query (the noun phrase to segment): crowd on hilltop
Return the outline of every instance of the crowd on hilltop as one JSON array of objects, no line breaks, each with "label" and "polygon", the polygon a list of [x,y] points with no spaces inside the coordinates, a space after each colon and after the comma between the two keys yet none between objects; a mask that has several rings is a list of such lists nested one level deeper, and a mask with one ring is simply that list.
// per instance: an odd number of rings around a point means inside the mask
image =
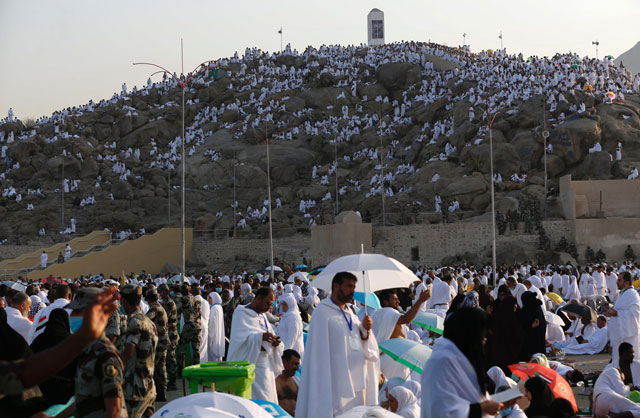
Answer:
[{"label": "crowd on hilltop", "polygon": [[[90,416],[107,413],[133,417],[150,416],[157,402],[166,401],[166,390],[175,390],[182,368],[193,362],[248,361],[256,365],[251,398],[277,403],[294,417],[333,417],[359,405],[389,409],[405,418],[449,416],[575,417],[570,396],[553,390],[540,376],[527,380],[523,388],[526,401],[516,403],[517,396],[499,403],[488,396],[515,387],[510,366],[527,361],[555,371],[573,385],[595,380],[590,408],[597,417],[626,412],[638,416],[640,409],[627,398],[640,379],[637,358],[640,348],[640,296],[634,286],[640,278],[640,265],[631,259],[621,264],[601,262],[581,266],[520,264],[499,266],[494,278],[490,266],[476,267],[466,265],[416,268],[412,285],[376,291],[378,305],[354,293],[357,277],[350,273],[336,273],[329,288],[315,288],[318,279],[305,272],[305,266],[272,275],[245,271],[182,276],[138,274],[118,278],[93,275],[72,279],[48,278],[42,281],[17,281],[14,286],[0,285],[0,368],[3,372],[0,409],[14,416],[29,416],[54,404],[67,404],[62,416]],[[417,368],[400,362],[380,347],[389,339],[404,339],[430,348],[432,357]],[[107,310],[102,329],[86,338],[94,304],[102,290],[118,286],[120,308]],[[566,354],[612,353],[612,363],[600,374],[586,374],[563,361]],[[82,352],[71,350],[45,372],[28,372],[28,365],[66,344],[90,348]],[[427,327],[425,318],[441,318]],[[317,391],[318,381],[324,382],[326,391]],[[81,354],[72,362],[74,352]]]},{"label": "crowd on hilltop", "polygon": [[[138,146],[125,146],[110,137],[102,143],[83,135],[84,115],[108,109],[112,115],[137,117],[140,112],[156,111],[154,119],[166,118],[167,112],[180,106],[175,100],[163,100],[183,84],[189,97],[186,103],[189,113],[184,141],[187,155],[201,154],[216,162],[229,158],[204,143],[212,133],[211,126],[230,131],[234,139],[248,138],[262,140],[265,124],[271,140],[308,140],[320,136],[331,142],[348,143],[370,131],[383,138],[381,144],[360,143],[325,161],[309,164],[308,178],[311,184],[327,187],[326,194],[318,204],[306,208],[305,217],[309,224],[320,222],[322,207],[330,208],[341,195],[369,197],[385,194],[394,202],[401,193],[407,195],[412,205],[431,212],[443,202],[424,202],[408,182],[409,178],[436,161],[453,161],[463,168],[459,157],[465,147],[480,146],[486,139],[490,115],[500,112],[506,115],[516,114],[523,103],[535,96],[545,96],[549,123],[556,126],[571,116],[586,112],[585,98],[591,97],[597,103],[624,102],[626,95],[640,92],[640,75],[634,75],[608,58],[596,60],[570,53],[546,57],[527,57],[500,51],[471,52],[468,47],[452,48],[432,43],[401,42],[376,47],[331,45],[318,48],[309,47],[301,53],[288,47],[280,53],[270,53],[249,47],[244,54],[205,63],[196,72],[183,75],[165,73],[161,81],[130,89],[125,86],[111,98],[67,108],[36,120],[34,126],[20,130],[8,122],[17,121],[12,109],[0,125],[0,140],[5,169],[0,175],[0,188],[11,191],[11,210],[38,211],[39,201],[56,198],[61,189],[71,194],[76,218],[82,222],[82,214],[113,198],[111,186],[116,180],[133,181],[142,179],[143,170],[154,167],[173,173],[181,162],[182,139],[178,136],[167,141],[154,138]],[[66,177],[60,186],[49,189],[14,180],[12,173],[21,167],[11,150],[27,139],[48,145],[55,153],[80,162],[91,157],[98,166],[97,174],[81,178]],[[376,88],[378,68],[391,61],[416,64],[421,76],[398,96],[391,96],[383,89]],[[255,196],[252,201],[231,202],[216,209],[218,217],[232,215],[240,228],[267,221],[265,196]],[[453,113],[435,122],[420,124],[418,131],[401,138],[396,135],[398,127],[417,123],[411,111],[444,100],[448,111],[463,103],[469,108],[462,120],[454,120]],[[323,86],[327,79],[335,94],[324,109],[311,102],[299,109],[291,108],[291,98],[318,85]],[[224,68],[227,78],[226,89],[232,93],[227,100],[215,104],[203,103],[196,97],[198,90],[216,82],[212,72]],[[355,168],[370,160],[373,168],[361,178],[344,178],[337,190],[330,178],[341,168]],[[474,132],[472,141],[455,147],[449,138],[461,126]],[[418,143],[423,144],[425,150],[414,162],[405,162],[403,154]],[[152,94],[161,98],[142,109],[134,108],[135,100]],[[527,181],[526,172],[500,173],[523,187]],[[302,202],[281,200],[278,208],[297,208]],[[450,69],[441,70],[434,63],[435,59],[452,64]],[[220,184],[205,184],[201,189],[216,192]],[[24,199],[30,188],[39,190],[31,199]],[[541,130],[541,121],[530,129]],[[605,150],[613,155],[616,150]]]}]

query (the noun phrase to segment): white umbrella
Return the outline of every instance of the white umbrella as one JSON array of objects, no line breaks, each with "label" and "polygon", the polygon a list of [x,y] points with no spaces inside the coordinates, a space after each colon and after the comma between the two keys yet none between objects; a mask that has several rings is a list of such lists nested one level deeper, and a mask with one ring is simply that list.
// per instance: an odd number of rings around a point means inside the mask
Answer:
[{"label": "white umbrella", "polygon": [[299,271],[292,274],[287,278],[287,282],[290,283],[294,283],[296,277],[298,277],[303,281],[307,281],[307,279],[308,273]]},{"label": "white umbrella", "polygon": [[384,409],[379,406],[357,406],[342,414],[335,418],[401,418],[401,416],[397,414],[390,411]]},{"label": "white umbrella", "polygon": [[367,254],[364,253],[346,256],[335,259],[325,267],[313,281],[313,286],[331,292],[331,281],[337,272],[349,272],[355,275],[358,279],[355,291],[358,292],[370,293],[383,289],[409,287],[413,283],[420,280],[415,274],[400,262],[392,258],[379,254]]},{"label": "white umbrella", "polygon": [[[275,272],[281,272],[283,271],[282,268],[281,268],[277,266],[273,266]],[[269,271],[271,270],[271,266],[268,266],[264,268],[265,271]]]},{"label": "white umbrella", "polygon": [[190,416],[194,418],[198,417],[235,418],[239,417],[252,418],[273,418],[267,411],[251,401],[247,399],[233,395],[219,392],[206,392],[191,395],[173,400],[162,407],[151,418],[169,418]]},{"label": "white umbrella", "polygon": [[543,314],[545,315],[545,320],[549,323],[555,324],[561,326],[565,326],[564,322],[560,316],[549,311],[547,311]]}]

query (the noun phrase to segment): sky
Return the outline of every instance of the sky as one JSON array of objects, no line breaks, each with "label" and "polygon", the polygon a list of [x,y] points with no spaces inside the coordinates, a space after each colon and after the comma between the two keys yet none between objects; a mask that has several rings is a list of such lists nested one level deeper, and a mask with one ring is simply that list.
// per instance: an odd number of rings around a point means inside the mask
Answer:
[{"label": "sky", "polygon": [[180,73],[180,39],[184,38],[184,68],[187,73],[204,61],[231,56],[237,51],[241,55],[247,46],[270,51],[280,50],[279,28],[283,27],[283,41],[302,52],[308,45],[337,44],[344,45],[366,43],[366,15],[375,6],[385,13],[385,42],[407,40],[432,41],[452,46],[462,45],[464,33],[472,51],[500,48],[500,30],[508,52],[542,56],[571,51],[582,55],[595,56],[594,40],[600,41],[599,56],[610,55],[618,56],[640,41],[640,32],[631,20],[640,16],[640,0],[380,0],[324,0],[319,2],[306,0],[108,0],[0,0],[0,117],[4,117],[9,107],[13,107],[15,115],[21,119],[41,117],[63,108],[111,97],[125,81],[130,90],[134,85],[143,86],[154,69],[144,66],[132,66],[133,62],[152,62]]}]

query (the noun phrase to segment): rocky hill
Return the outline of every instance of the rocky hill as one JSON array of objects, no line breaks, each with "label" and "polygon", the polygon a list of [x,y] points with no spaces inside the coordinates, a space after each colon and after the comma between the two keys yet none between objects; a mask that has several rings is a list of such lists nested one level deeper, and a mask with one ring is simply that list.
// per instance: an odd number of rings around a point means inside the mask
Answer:
[{"label": "rocky hill", "polygon": [[640,40],[636,45],[616,58],[615,61],[618,64],[622,63],[623,65],[633,73],[636,74],[640,73]]},{"label": "rocky hill", "polygon": [[[596,61],[560,54],[548,59],[488,51],[478,52],[413,42],[370,48],[363,46],[328,46],[272,54],[248,48],[243,56],[213,61],[186,77],[186,221],[197,229],[229,234],[239,222],[241,234],[264,235],[267,231],[267,137],[269,142],[274,235],[281,236],[308,229],[311,223],[332,222],[337,186],[339,210],[358,210],[365,220],[380,224],[384,191],[386,223],[441,222],[442,215],[434,212],[436,195],[441,196],[443,211],[455,198],[461,207],[448,221],[486,219],[490,209],[489,120],[493,117],[494,164],[503,181],[497,184],[497,205],[500,210],[516,209],[526,199],[540,200],[544,194],[543,125],[550,131],[548,158],[549,185],[557,188],[557,179],[568,172],[578,179],[626,178],[640,162],[640,78],[608,60]],[[74,216],[79,234],[98,229],[151,231],[179,220],[182,81],[185,77],[169,74],[164,81],[117,93],[110,99],[65,109],[31,123],[6,119],[0,125],[3,155],[0,165],[3,196],[0,206],[0,239],[23,243],[35,240],[59,240]],[[560,209],[552,203],[547,216],[560,216]],[[615,150],[619,140],[622,145],[622,159],[617,162]],[[588,152],[598,142],[602,152]],[[63,194],[65,225],[61,222]],[[42,227],[46,237],[38,237]]]}]

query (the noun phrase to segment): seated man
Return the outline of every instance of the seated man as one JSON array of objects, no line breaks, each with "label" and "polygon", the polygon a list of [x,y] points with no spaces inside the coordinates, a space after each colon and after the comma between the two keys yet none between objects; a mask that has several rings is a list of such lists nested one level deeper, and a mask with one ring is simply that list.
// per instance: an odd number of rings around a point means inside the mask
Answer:
[{"label": "seated man", "polygon": [[583,338],[581,343],[565,345],[564,350],[566,354],[572,354],[576,355],[583,354],[596,354],[603,351],[608,341],[607,324],[606,318],[603,315],[597,318],[597,324],[598,328],[588,338]]},{"label": "seated man", "polygon": [[283,352],[282,359],[284,368],[281,374],[276,377],[276,387],[278,399],[278,404],[287,412],[293,416],[295,412],[297,395],[300,382],[299,378],[295,375],[299,368],[300,364],[300,355],[294,350],[288,349]]},{"label": "seated man", "polygon": [[[634,360],[634,349],[631,344],[624,342],[619,345],[619,357],[618,364],[611,364],[605,368],[595,383],[593,395],[593,409],[595,418],[608,416],[627,417],[640,417],[640,405],[636,404],[629,399],[630,391],[639,389],[633,383],[640,380],[640,364]],[[627,369],[627,373],[622,371]]]}]

